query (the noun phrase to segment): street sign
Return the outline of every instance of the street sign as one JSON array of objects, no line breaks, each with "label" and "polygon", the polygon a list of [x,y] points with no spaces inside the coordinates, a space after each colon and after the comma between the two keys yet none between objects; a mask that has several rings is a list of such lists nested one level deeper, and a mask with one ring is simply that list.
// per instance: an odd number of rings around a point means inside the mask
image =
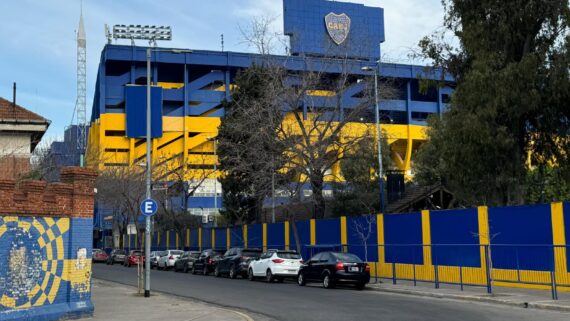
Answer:
[{"label": "street sign", "polygon": [[147,199],[142,202],[141,201],[140,209],[143,215],[146,216],[152,216],[156,214],[158,207],[157,202],[152,199]]}]

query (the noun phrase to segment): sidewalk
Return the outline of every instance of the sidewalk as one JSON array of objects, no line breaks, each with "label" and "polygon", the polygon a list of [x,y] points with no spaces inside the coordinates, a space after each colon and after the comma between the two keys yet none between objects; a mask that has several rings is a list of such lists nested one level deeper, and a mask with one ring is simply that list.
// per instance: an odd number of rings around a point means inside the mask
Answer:
[{"label": "sidewalk", "polygon": [[94,317],[85,320],[135,320],[139,321],[154,320],[182,321],[197,320],[222,321],[253,321],[253,319],[244,313],[227,309],[217,307],[199,302],[159,293],[153,293],[150,299],[146,299],[136,294],[138,289],[131,287],[111,282],[94,279],[92,281],[92,297],[95,307]]},{"label": "sidewalk", "polygon": [[417,282],[417,286],[413,286],[413,282],[399,280],[395,286],[391,280],[383,279],[381,283],[376,284],[371,283],[367,286],[373,290],[384,292],[448,299],[490,303],[531,308],[554,310],[570,313],[570,292],[566,292],[558,291],[558,300],[552,300],[551,293],[549,290],[539,290],[501,287],[493,287],[493,294],[486,294],[486,288],[465,286],[462,292],[459,285],[453,285],[441,284],[439,289],[435,289],[435,285],[432,283]]}]

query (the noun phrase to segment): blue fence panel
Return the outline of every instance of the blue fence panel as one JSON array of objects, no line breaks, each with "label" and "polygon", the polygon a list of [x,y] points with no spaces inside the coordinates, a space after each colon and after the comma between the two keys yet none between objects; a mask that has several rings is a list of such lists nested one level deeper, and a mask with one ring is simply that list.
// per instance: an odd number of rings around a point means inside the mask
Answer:
[{"label": "blue fence panel", "polygon": [[235,226],[230,228],[230,242],[231,242],[230,246],[233,247],[242,247],[244,246],[243,233],[243,227],[241,226]]},{"label": "blue fence panel", "polygon": [[334,218],[332,219],[326,219],[316,220],[316,245],[334,245],[341,244],[341,226],[339,218]]},{"label": "blue fence panel", "polygon": [[212,229],[210,228],[202,228],[202,248],[205,249],[209,249],[213,248],[212,239]]},{"label": "blue fence panel", "polygon": [[566,268],[570,273],[570,203],[564,203],[563,210],[564,208],[564,234],[566,237]]},{"label": "blue fence panel", "polygon": [[[542,205],[492,208],[489,208],[489,224],[491,243],[492,244],[491,251],[493,267],[501,269],[516,269],[542,271],[549,271],[553,269],[552,230],[552,225],[550,208],[550,204],[540,204]],[[535,245],[533,246],[517,247],[516,245]]]},{"label": "blue fence panel", "polygon": [[385,252],[385,259],[387,263],[423,264],[422,230],[422,218],[420,213],[410,213],[406,214],[383,215],[384,220]]},{"label": "blue fence panel", "polygon": [[[308,259],[310,254],[306,253],[306,249],[307,245],[310,245],[310,221],[306,220],[307,221],[297,221],[295,225],[296,227],[300,245],[301,249],[300,248],[300,253],[306,261]],[[290,223],[290,248],[297,250],[297,245],[295,240],[293,223]]]},{"label": "blue fence panel", "polygon": [[467,209],[463,210],[430,211],[431,243],[435,245],[432,248],[432,260],[434,265],[473,267],[480,267],[481,257],[480,258],[478,215],[477,209]]},{"label": "blue fence panel", "polygon": [[166,243],[166,235],[167,231],[162,231],[159,236],[159,243],[158,247],[160,250],[164,250],[168,248],[168,245]]},{"label": "blue fence panel", "polygon": [[273,224],[267,224],[267,247],[270,249],[284,249],[285,247],[284,241],[285,237],[284,224],[282,223],[277,223]]},{"label": "blue fence panel", "polygon": [[198,229],[192,229],[190,233],[190,249],[193,250],[199,250],[199,236]]},{"label": "blue fence panel", "polygon": [[225,228],[216,228],[215,231],[215,240],[216,244],[213,246],[217,249],[227,249],[227,229]]},{"label": "blue fence panel", "polygon": [[348,251],[359,256],[363,260],[370,262],[378,262],[378,251],[377,240],[378,240],[376,215],[372,215],[370,216],[347,217],[347,231]]},{"label": "blue fence panel", "polygon": [[248,247],[251,248],[257,248],[261,249],[263,246],[263,225],[261,224],[250,224],[252,225],[248,225]]}]

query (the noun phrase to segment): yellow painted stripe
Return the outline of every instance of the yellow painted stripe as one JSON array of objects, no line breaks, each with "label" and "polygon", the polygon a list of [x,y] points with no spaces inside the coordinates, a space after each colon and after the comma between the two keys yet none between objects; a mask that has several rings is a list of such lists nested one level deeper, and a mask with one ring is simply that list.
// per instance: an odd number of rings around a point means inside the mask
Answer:
[{"label": "yellow painted stripe", "polygon": [[189,247],[190,247],[190,229],[187,228],[186,231],[186,246]]},{"label": "yellow painted stripe", "polygon": [[310,222],[310,240],[312,246],[316,245],[316,223],[315,219],[311,219]]},{"label": "yellow painted stripe", "polygon": [[481,258],[480,262],[483,275],[486,275],[487,271],[487,259],[486,255],[485,246],[490,244],[490,239],[489,235],[490,235],[488,219],[488,208],[485,206],[481,206],[477,208],[478,212],[479,241],[480,245],[480,258]]},{"label": "yellow painted stripe", "polygon": [[226,248],[229,249],[231,245],[231,236],[230,229],[231,228],[227,227],[226,232]]},{"label": "yellow painted stripe", "polygon": [[216,244],[216,240],[215,233],[216,229],[214,228],[212,229],[211,230],[211,237],[212,243],[211,241],[212,247],[213,249],[217,248]]},{"label": "yellow painted stripe", "polygon": [[198,229],[198,246],[201,252],[202,248],[202,229],[200,226]]},{"label": "yellow painted stripe", "polygon": [[160,231],[156,231],[157,235],[157,246],[160,246]]},{"label": "yellow painted stripe", "polygon": [[341,239],[341,244],[344,246],[348,244],[347,237],[347,220],[346,216],[341,216],[343,217],[340,217]]},{"label": "yellow painted stripe", "polygon": [[175,239],[176,249],[179,249],[179,236],[177,232],[175,235]]},{"label": "yellow painted stripe", "polygon": [[383,218],[384,214],[378,214],[377,217],[377,242],[379,246],[378,247],[378,254],[379,262],[381,263],[385,263],[385,250],[383,245],[385,244],[384,227],[384,222]]},{"label": "yellow painted stripe", "polygon": [[[430,218],[430,214],[429,210],[424,210],[421,212],[422,222],[422,241],[424,245],[431,245],[431,239]],[[424,266],[428,266],[432,265],[431,248],[428,246],[424,246],[423,250],[424,258]]]},{"label": "yellow painted stripe", "polygon": [[263,223],[262,228],[262,241],[263,251],[267,251],[267,224],[265,223]]},{"label": "yellow painted stripe", "polygon": [[248,246],[248,226],[249,225],[245,224],[242,229],[243,229],[243,239],[244,247],[247,248]]},{"label": "yellow painted stripe", "polygon": [[290,228],[289,221],[285,221],[287,222],[284,222],[284,232],[285,238],[284,242],[285,246],[285,249],[288,250],[290,249]]},{"label": "yellow painted stripe", "polygon": [[[567,256],[568,254],[564,245],[566,245],[565,225],[564,220],[563,204],[559,202],[551,204],[551,219],[552,223],[553,245],[558,245],[558,247],[555,247],[555,269],[558,274],[564,279],[569,279],[570,277],[568,274],[567,263]],[[566,213],[566,215],[570,215],[570,213]]]},{"label": "yellow painted stripe", "polygon": [[170,231],[166,231],[166,247],[169,248],[170,246]]}]

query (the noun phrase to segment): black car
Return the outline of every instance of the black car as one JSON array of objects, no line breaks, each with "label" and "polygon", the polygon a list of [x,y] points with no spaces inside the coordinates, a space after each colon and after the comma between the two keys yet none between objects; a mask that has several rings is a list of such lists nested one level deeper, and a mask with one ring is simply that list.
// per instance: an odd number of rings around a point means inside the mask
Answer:
[{"label": "black car", "polygon": [[262,251],[258,249],[230,248],[218,261],[215,268],[214,275],[217,277],[227,274],[230,278],[235,279],[239,275],[245,278],[247,274],[249,263],[251,260],[255,260],[261,256]]},{"label": "black car", "polygon": [[203,275],[207,275],[212,272],[214,272],[215,268],[217,262],[223,254],[224,252],[212,249],[208,249],[203,251],[198,258],[194,262],[192,268],[192,274],[202,273]]},{"label": "black car", "polygon": [[334,288],[336,284],[345,283],[355,284],[358,289],[363,289],[370,280],[370,266],[366,263],[362,262],[356,255],[348,253],[330,252],[322,252],[315,255],[308,261],[301,266],[298,276],[298,285],[303,286],[309,282],[322,282],[323,288]]},{"label": "black car", "polygon": [[198,251],[187,251],[182,254],[175,262],[174,269],[175,272],[182,271],[186,273],[190,270],[192,270],[194,262],[199,258],[201,253]]}]

